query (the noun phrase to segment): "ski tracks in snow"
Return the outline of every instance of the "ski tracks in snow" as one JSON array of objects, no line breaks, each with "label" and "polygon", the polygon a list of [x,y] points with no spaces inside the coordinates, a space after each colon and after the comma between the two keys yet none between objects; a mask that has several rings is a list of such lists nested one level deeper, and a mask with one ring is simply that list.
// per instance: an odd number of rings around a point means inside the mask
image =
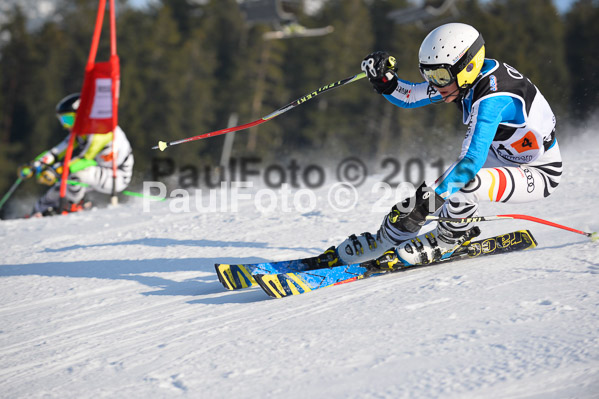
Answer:
[{"label": "ski tracks in snow", "polygon": [[[389,398],[537,397],[542,398],[593,398],[599,390],[599,247],[572,234],[529,223],[499,222],[481,226],[485,236],[523,228],[531,229],[540,246],[530,251],[438,265],[368,279],[279,300],[270,299],[257,287],[234,293],[223,289],[214,273],[214,262],[252,262],[314,255],[348,235],[376,228],[383,215],[365,213],[377,199],[365,184],[357,213],[339,214],[328,209],[304,215],[281,213],[262,214],[246,206],[237,213],[181,214],[169,212],[167,204],[152,204],[152,212],[143,212],[139,202],[62,217],[1,222],[0,235],[3,245],[0,262],[0,397],[146,398],[181,397],[232,398],[276,397]],[[588,146],[583,152],[571,152],[561,186],[547,201],[524,205],[486,204],[480,213],[525,213],[588,230],[598,230],[599,222],[592,206],[599,198],[599,182],[596,177],[597,147]]]}]

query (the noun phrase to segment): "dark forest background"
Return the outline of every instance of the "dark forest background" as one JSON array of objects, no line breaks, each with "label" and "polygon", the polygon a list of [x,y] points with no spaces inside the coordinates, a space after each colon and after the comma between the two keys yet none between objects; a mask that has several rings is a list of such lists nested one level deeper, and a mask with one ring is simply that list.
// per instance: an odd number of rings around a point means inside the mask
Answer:
[{"label": "dark forest background", "polygon": [[[451,21],[473,24],[486,39],[487,56],[509,63],[531,79],[549,100],[561,126],[574,126],[596,111],[599,98],[599,1],[577,0],[566,13],[560,14],[550,0],[519,1],[515,0],[457,0],[458,12],[425,23],[399,24],[387,16],[392,11],[414,6],[406,0],[328,0],[316,13],[306,15],[299,1],[282,2],[305,28],[332,26],[335,30],[326,36],[263,40],[263,34],[276,28],[272,23],[249,23],[236,0],[213,0],[201,5],[185,0],[164,0],[144,9],[131,8],[126,1],[117,1],[117,35],[121,69],[120,124],[132,142],[136,162],[133,189],[152,176],[152,159],[169,156],[181,165],[214,166],[219,163],[225,136],[179,145],[162,153],[149,149],[160,140],[170,141],[224,128],[231,114],[237,114],[239,124],[253,121],[321,86],[358,73],[361,59],[374,50],[386,50],[398,58],[400,78],[420,82],[417,53],[421,41],[434,26]],[[449,163],[457,157],[465,128],[454,105],[438,105],[407,111],[394,106],[372,91],[366,79],[327,93],[255,129],[236,133],[232,157],[257,157],[266,162],[281,162],[293,158],[324,162],[352,155],[368,159],[385,156],[444,156]],[[31,30],[22,10],[14,8],[0,29],[0,195],[16,180],[16,168],[66,137],[53,112],[58,100],[70,93],[80,91],[97,10],[97,0],[61,0],[55,14],[40,26]],[[97,60],[108,60],[109,48],[107,17]],[[39,190],[31,181],[18,191],[22,194]]]}]

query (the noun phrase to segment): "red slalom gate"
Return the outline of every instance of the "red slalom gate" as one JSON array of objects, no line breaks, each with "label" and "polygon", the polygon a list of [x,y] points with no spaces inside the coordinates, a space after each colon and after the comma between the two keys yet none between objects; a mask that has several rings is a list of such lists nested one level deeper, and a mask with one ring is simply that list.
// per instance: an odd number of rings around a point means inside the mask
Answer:
[{"label": "red slalom gate", "polygon": [[106,6],[106,0],[99,0],[99,4],[91,47],[85,70],[83,86],[81,91],[80,104],[76,114],[75,123],[70,133],[69,142],[65,155],[61,180],[60,193],[61,201],[63,201],[66,194],[67,183],[69,172],[69,166],[72,156],[74,141],[77,135],[113,133],[112,167],[113,171],[113,203],[116,196],[115,188],[117,165],[116,166],[115,132],[118,122],[118,105],[120,78],[120,62],[117,54],[116,41],[116,26],[114,0],[109,0],[110,18],[110,45],[111,53],[109,61],[95,63]]}]

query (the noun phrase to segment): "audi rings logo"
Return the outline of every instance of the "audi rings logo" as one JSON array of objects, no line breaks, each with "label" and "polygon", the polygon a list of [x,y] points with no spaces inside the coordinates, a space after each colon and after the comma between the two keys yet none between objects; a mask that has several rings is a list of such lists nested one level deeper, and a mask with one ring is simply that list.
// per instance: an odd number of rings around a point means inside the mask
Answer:
[{"label": "audi rings logo", "polygon": [[526,176],[528,185],[527,190],[528,193],[530,193],[534,191],[535,187],[534,178],[532,174],[529,169],[525,168],[524,171],[524,172]]}]

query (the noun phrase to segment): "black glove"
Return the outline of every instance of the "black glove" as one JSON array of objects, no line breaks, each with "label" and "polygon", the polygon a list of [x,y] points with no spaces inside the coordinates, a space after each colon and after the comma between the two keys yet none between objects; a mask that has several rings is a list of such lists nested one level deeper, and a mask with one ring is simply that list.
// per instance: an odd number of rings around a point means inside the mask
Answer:
[{"label": "black glove", "polygon": [[431,188],[429,188],[423,183],[416,191],[414,197],[402,201],[401,206],[394,205],[389,214],[385,223],[389,223],[399,230],[405,232],[417,232],[424,224],[428,215],[434,213],[444,204],[445,200],[440,196]]},{"label": "black glove", "polygon": [[390,94],[394,91],[398,84],[398,79],[396,73],[398,69],[397,67],[395,58],[384,51],[378,51],[370,54],[364,58],[361,65],[361,69],[365,72],[375,91],[380,94]]}]

